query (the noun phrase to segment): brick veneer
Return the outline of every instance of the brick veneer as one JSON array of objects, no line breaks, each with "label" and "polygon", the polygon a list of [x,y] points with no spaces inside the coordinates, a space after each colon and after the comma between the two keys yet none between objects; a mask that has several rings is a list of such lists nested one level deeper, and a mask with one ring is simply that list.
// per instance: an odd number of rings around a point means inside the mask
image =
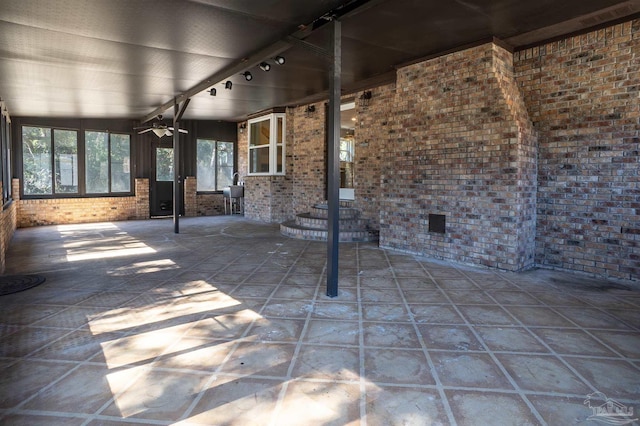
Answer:
[{"label": "brick veneer", "polygon": [[[534,248],[532,229],[535,223],[535,140],[531,125],[513,77],[511,54],[494,43],[484,45],[399,69],[394,103],[396,111],[386,152],[387,161],[382,177],[380,245],[453,260],[512,270],[520,270],[532,265]],[[428,214],[446,215],[446,232],[442,234],[428,232]]]},{"label": "brick veneer", "polygon": [[142,219],[149,218],[149,200],[148,179],[136,179],[136,186],[137,196],[112,197],[72,198],[44,199],[19,199],[19,180],[15,178],[13,192],[17,206],[17,224],[19,228],[43,225],[80,223]]},{"label": "brick veneer", "polygon": [[0,210],[0,274],[4,273],[6,266],[5,254],[9,246],[10,241],[16,229],[17,225],[16,202],[12,202]]},{"label": "brick veneer", "polygon": [[528,109],[537,129],[539,142],[538,211],[536,260],[539,265],[587,272],[625,279],[640,279],[640,61],[640,19],[515,53],[516,74]]}]

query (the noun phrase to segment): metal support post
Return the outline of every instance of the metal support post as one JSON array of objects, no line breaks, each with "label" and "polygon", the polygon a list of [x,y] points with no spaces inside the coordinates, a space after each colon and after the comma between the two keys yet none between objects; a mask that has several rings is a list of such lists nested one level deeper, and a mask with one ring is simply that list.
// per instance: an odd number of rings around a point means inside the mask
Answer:
[{"label": "metal support post", "polygon": [[341,81],[341,22],[334,18],[331,24],[332,31],[331,46],[331,54],[332,60],[329,87],[328,133],[328,174],[327,178],[328,188],[328,227],[327,250],[327,296],[334,297],[338,296],[339,234],[339,196],[340,176],[339,153],[340,127]]}]

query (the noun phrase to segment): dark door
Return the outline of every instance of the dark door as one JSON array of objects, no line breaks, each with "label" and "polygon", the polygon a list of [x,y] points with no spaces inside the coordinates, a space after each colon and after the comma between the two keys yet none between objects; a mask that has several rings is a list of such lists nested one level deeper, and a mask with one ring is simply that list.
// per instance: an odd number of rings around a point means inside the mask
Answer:
[{"label": "dark door", "polygon": [[151,206],[151,216],[171,216],[173,213],[173,182],[174,178],[173,165],[173,148],[168,145],[159,143],[152,152],[152,171],[150,200]]}]

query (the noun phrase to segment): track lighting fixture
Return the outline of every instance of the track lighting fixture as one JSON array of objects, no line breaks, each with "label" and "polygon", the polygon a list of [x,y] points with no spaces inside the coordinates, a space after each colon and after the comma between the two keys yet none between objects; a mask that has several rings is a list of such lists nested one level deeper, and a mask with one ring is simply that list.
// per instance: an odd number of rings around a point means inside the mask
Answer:
[{"label": "track lighting fixture", "polygon": [[271,65],[269,63],[265,62],[261,62],[259,65],[260,69],[261,69],[266,72],[270,70],[271,69]]},{"label": "track lighting fixture", "polygon": [[249,71],[245,71],[242,75],[244,76],[245,80],[250,81],[254,78],[253,77],[252,75]]},{"label": "track lighting fixture", "polygon": [[282,56],[277,56],[274,58],[274,62],[279,65],[283,65],[285,62],[285,58]]},{"label": "track lighting fixture", "polygon": [[217,92],[215,88],[211,88],[209,92],[210,94],[210,96],[216,96]]},{"label": "track lighting fixture", "polygon": [[225,84],[225,89],[230,90],[232,89],[232,82],[230,81],[226,81]]},{"label": "track lighting fixture", "polygon": [[308,118],[312,116],[315,112],[316,110],[315,105],[308,105],[305,110],[305,116]]}]

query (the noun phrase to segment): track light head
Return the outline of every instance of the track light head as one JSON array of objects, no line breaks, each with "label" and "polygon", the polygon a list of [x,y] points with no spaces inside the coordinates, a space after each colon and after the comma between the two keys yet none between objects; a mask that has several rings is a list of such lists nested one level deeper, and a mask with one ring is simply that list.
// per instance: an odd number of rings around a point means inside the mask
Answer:
[{"label": "track light head", "polygon": [[242,75],[244,76],[245,80],[250,81],[254,78],[253,77],[252,75],[249,71],[245,71]]},{"label": "track light head", "polygon": [[274,58],[274,62],[279,65],[284,65],[285,61],[285,58],[282,56],[277,56]]},{"label": "track light head", "polygon": [[265,62],[261,62],[259,65],[260,69],[261,69],[266,72],[270,70],[271,69],[271,65],[269,63]]},{"label": "track light head", "polygon": [[210,96],[216,96],[217,92],[218,91],[214,88],[211,88],[209,92],[210,94]]},{"label": "track light head", "polygon": [[225,89],[230,90],[232,89],[232,82],[230,81],[226,81],[225,84]]}]

